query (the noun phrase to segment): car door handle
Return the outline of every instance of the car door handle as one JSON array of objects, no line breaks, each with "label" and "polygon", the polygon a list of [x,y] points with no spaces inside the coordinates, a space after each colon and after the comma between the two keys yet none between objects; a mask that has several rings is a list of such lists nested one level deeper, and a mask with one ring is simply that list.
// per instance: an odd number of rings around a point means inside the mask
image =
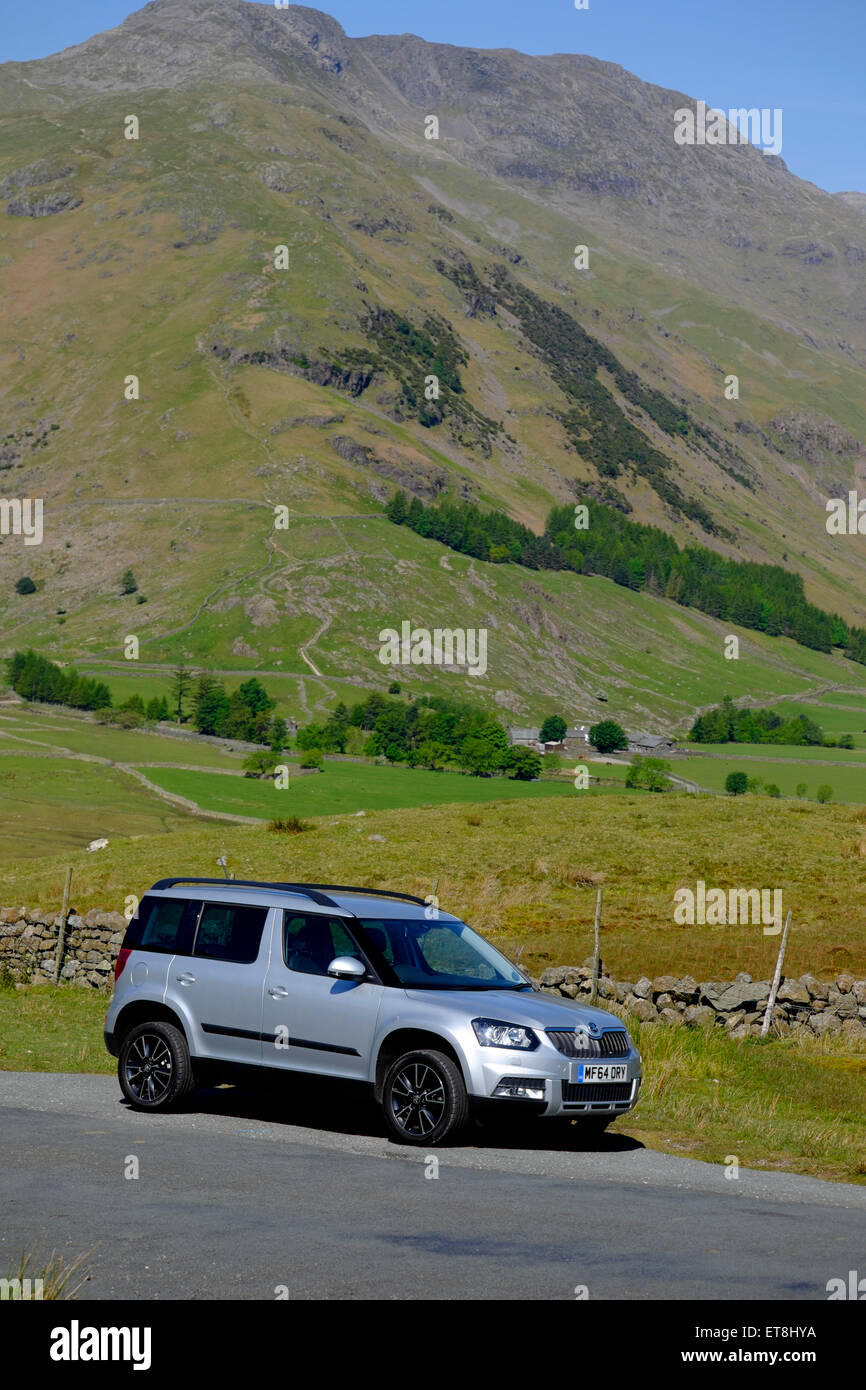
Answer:
[{"label": "car door handle", "polygon": [[183,973],[176,977],[177,981],[183,985],[188,985],[194,983],[196,978],[195,976],[187,972],[188,973]]},{"label": "car door handle", "polygon": [[269,995],[275,998],[283,998],[288,997],[289,991],[280,985],[275,987],[270,987],[268,990]]}]

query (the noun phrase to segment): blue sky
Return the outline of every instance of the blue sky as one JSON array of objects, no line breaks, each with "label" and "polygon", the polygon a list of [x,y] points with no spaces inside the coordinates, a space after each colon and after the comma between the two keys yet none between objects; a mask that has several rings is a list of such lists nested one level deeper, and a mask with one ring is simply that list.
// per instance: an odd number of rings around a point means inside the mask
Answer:
[{"label": "blue sky", "polygon": [[[645,80],[680,90],[724,109],[757,106],[783,109],[783,157],[794,172],[832,191],[854,189],[866,192],[866,0],[667,0],[589,0],[588,10],[576,10],[572,0],[367,0],[328,0],[321,5],[352,35],[413,32],[431,40],[475,47],[512,47],[531,53],[581,52],[621,64]],[[25,6],[1,0],[0,60],[39,58],[117,24],[139,6],[132,0],[43,0]]]}]

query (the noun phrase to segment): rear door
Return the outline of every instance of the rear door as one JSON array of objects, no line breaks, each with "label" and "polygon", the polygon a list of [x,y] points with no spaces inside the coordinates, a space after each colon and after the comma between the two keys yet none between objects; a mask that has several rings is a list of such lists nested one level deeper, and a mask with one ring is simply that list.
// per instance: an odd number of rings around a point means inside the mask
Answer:
[{"label": "rear door", "polygon": [[343,955],[365,960],[340,917],[301,913],[286,908],[275,932],[263,1004],[263,1060],[266,1065],[362,1080],[369,1078],[371,1057],[384,986],[371,977],[357,983],[328,977],[327,967],[333,958]]},{"label": "rear door", "polygon": [[140,902],[136,913],[129,923],[122,946],[131,952],[119,981],[125,1004],[136,995],[148,1000],[162,1000],[165,996],[173,958],[177,951],[187,949],[191,943],[194,920],[193,912],[198,908],[186,898],[174,898],[146,894]]},{"label": "rear door", "polygon": [[171,965],[169,989],[181,999],[194,1023],[194,1055],[250,1065],[261,1064],[262,997],[271,932],[265,930],[271,909],[263,906],[200,901],[196,906],[195,930],[188,955],[176,954]]}]

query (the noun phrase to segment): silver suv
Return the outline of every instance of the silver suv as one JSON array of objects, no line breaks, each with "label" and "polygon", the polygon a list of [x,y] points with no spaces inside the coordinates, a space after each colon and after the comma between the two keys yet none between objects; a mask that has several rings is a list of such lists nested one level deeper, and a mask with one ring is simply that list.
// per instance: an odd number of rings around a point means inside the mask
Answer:
[{"label": "silver suv", "polygon": [[105,1023],[106,1046],[118,1058],[119,1085],[137,1110],[160,1111],[182,1100],[202,1078],[222,1079],[250,1067],[353,1080],[371,1087],[392,1137],[405,1144],[432,1146],[457,1133],[473,1108],[582,1120],[581,1128],[599,1131],[637,1102],[642,1061],[621,1021],[607,1012],[550,996],[536,989],[516,967],[461,920],[411,895],[339,886],[170,877],[157,882],[141,901],[117,957],[115,991]]}]

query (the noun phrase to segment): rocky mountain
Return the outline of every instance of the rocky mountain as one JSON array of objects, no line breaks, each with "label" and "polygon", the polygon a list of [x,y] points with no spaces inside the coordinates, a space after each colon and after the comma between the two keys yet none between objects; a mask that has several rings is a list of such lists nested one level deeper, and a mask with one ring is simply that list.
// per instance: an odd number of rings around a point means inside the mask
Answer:
[{"label": "rocky mountain", "polygon": [[[45,538],[38,548],[11,534],[0,543],[0,619],[6,649],[25,640],[104,663],[120,660],[131,613],[115,579],[130,564],[148,579],[134,622],[154,671],[182,654],[201,662],[319,676],[328,695],[342,683],[378,680],[376,633],[396,612],[451,626],[485,592],[489,621],[507,599],[496,565],[459,574],[441,548],[393,529],[380,513],[392,490],[477,501],[540,529],[550,504],[597,498],[725,554],[787,565],[802,574],[811,601],[865,623],[863,541],[826,534],[824,502],[862,484],[866,459],[866,228],[860,195],[829,195],[749,144],[677,145],[674,113],[696,102],[590,57],[460,49],[405,35],[354,39],[318,10],[223,0],[155,0],[116,28],[49,59],[0,67],[0,275],[11,312],[3,337],[5,437],[0,442],[0,484],[5,496],[45,498]],[[491,678],[491,693],[516,714],[541,696],[540,687],[518,698],[521,639],[544,666],[535,617]],[[563,656],[562,690],[590,713],[596,679],[572,650]],[[558,609],[605,614],[604,582],[572,578]],[[289,532],[272,531],[273,507],[289,508]],[[20,574],[33,575],[36,594],[14,593]],[[630,683],[624,655],[614,679]]]}]

